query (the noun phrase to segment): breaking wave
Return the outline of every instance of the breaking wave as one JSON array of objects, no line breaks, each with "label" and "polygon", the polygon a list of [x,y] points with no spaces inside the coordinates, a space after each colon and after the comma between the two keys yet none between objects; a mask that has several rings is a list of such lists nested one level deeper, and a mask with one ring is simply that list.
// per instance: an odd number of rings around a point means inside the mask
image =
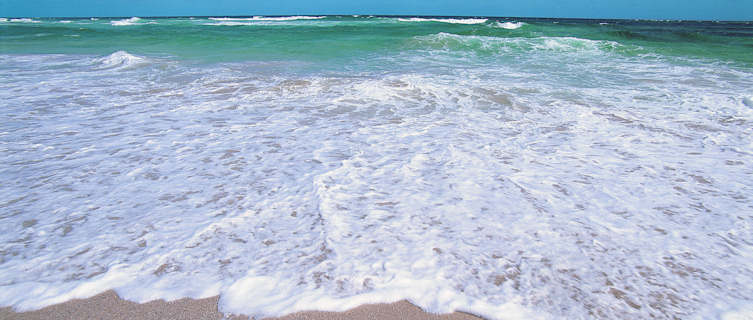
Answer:
[{"label": "breaking wave", "polygon": [[116,20],[109,22],[114,26],[124,26],[133,25],[137,23],[142,20],[141,18],[137,17],[132,17],[132,18],[120,20]]},{"label": "breaking wave", "polygon": [[414,37],[420,46],[426,46],[432,49],[454,50],[478,52],[495,53],[527,52],[534,51],[563,52],[579,52],[602,53],[614,51],[623,45],[613,41],[601,40],[594,40],[571,37],[548,37],[526,38],[517,37],[513,38],[469,35],[460,35],[442,32],[434,35]]},{"label": "breaking wave", "polygon": [[399,18],[398,21],[407,22],[438,22],[456,24],[479,24],[484,23],[488,21],[488,19],[446,19],[424,18],[419,18]]},{"label": "breaking wave", "polygon": [[111,54],[101,58],[95,59],[95,62],[103,69],[114,69],[121,70],[130,68],[142,65],[148,63],[148,59],[130,54],[125,51],[118,51]]},{"label": "breaking wave", "polygon": [[7,19],[4,21],[23,23],[40,23],[40,21],[35,20],[28,18],[15,18],[11,19]]},{"label": "breaking wave", "polygon": [[215,17],[209,18],[210,20],[221,21],[283,21],[306,20],[313,20],[322,19],[326,16],[289,16],[275,17],[257,16],[246,18],[222,17]]},{"label": "breaking wave", "polygon": [[523,22],[496,22],[495,27],[511,30],[513,30],[521,28],[524,24]]}]

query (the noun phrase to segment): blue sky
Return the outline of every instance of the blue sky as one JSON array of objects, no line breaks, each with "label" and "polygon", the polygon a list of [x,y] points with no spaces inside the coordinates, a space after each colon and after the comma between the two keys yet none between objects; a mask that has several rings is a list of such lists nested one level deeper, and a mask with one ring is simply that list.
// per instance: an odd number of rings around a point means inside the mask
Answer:
[{"label": "blue sky", "polygon": [[753,20],[753,0],[367,0],[363,1],[345,0],[108,0],[0,0],[0,16],[11,17],[81,17],[104,16],[187,16],[329,14],[423,15],[486,16],[543,17],[678,19],[720,20]]}]

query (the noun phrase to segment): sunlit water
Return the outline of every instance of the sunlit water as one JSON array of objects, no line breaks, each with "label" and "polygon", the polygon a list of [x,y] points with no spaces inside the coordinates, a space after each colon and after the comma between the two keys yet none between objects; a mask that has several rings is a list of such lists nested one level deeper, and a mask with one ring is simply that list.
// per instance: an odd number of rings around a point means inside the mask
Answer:
[{"label": "sunlit water", "polygon": [[504,19],[335,17],[217,18],[188,19],[0,20],[0,304],[26,311],[111,289],[132,301],[220,295],[220,311],[258,315],[280,315],[307,309],[344,310],[364,303],[409,300],[432,312],[466,311],[490,318],[706,318],[751,316],[753,312],[753,68],[751,24],[565,21]]}]

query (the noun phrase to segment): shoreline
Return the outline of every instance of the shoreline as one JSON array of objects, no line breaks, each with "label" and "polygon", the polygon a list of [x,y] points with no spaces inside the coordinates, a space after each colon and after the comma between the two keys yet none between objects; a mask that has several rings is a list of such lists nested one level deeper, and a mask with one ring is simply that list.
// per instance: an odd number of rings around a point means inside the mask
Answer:
[{"label": "shoreline", "polygon": [[[75,299],[43,308],[38,310],[23,312],[16,312],[10,307],[0,307],[0,319],[17,320],[58,319],[108,319],[112,320],[127,319],[149,320],[154,319],[231,319],[235,320],[254,319],[245,315],[226,315],[218,310],[219,296],[201,299],[195,299],[185,298],[173,301],[156,300],[140,304],[122,299],[112,289],[86,299]],[[285,320],[304,319],[309,320],[342,319],[356,320],[367,319],[395,320],[402,319],[465,320],[483,320],[485,319],[465,312],[456,312],[449,314],[434,314],[426,312],[406,300],[391,303],[366,304],[343,312],[313,311],[304,311],[273,318],[263,318],[267,320]]]}]

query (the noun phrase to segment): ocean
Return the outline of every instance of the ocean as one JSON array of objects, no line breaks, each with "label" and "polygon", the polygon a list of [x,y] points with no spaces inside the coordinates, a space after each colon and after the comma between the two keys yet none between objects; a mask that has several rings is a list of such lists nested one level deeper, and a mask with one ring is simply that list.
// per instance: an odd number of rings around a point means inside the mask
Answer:
[{"label": "ocean", "polygon": [[367,303],[408,300],[431,312],[465,311],[492,319],[673,318],[747,319],[753,315],[753,22],[714,22],[435,17],[289,16],[168,18],[0,19],[0,305],[30,310],[112,289],[132,302],[220,295],[219,311],[261,316],[281,315],[301,310],[343,310]]}]

